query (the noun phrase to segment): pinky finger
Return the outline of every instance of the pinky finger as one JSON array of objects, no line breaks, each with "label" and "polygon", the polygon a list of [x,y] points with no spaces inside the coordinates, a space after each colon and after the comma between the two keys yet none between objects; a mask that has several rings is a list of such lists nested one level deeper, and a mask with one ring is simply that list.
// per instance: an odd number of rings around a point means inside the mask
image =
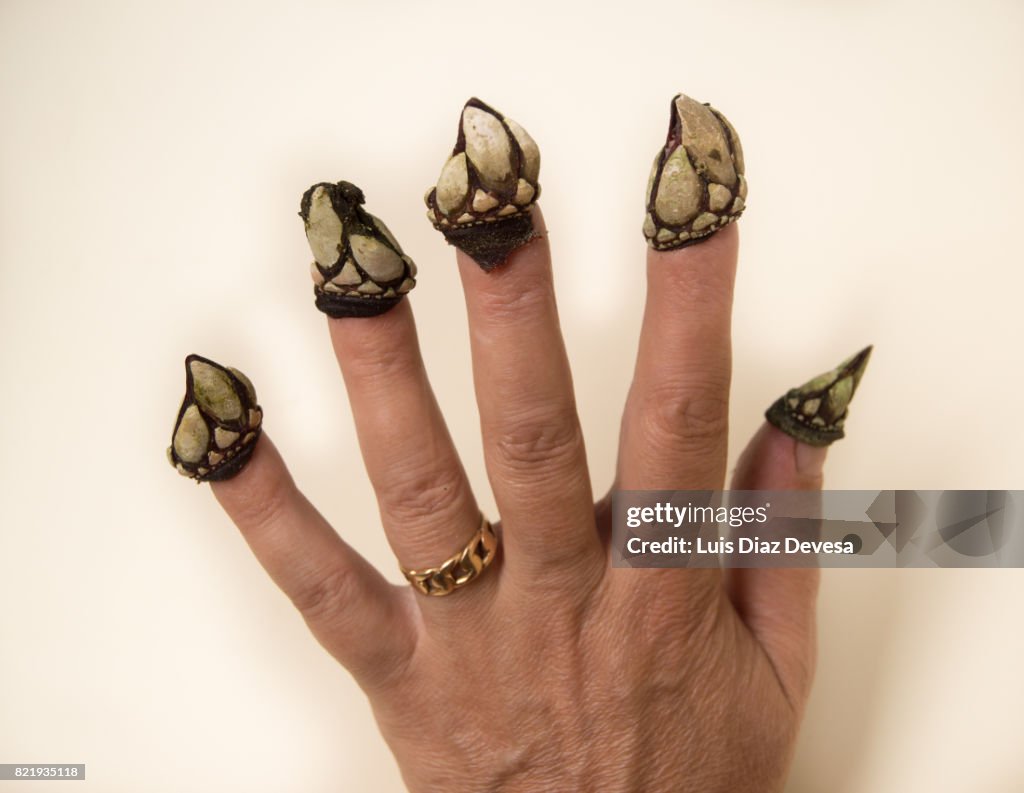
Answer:
[{"label": "pinky finger", "polygon": [[[848,405],[857,389],[871,353],[870,346],[844,361],[837,367],[786,393],[766,413],[767,422],[762,426],[740,458],[732,485],[735,490],[788,490],[821,491],[827,446],[843,437]],[[818,569],[737,568],[727,571],[726,587],[734,607],[770,657],[783,685],[791,695],[791,701],[804,701],[812,679],[815,650],[815,610],[820,574]]]},{"label": "pinky finger", "polygon": [[[817,568],[733,568],[726,571],[725,583],[730,599],[740,616],[767,653],[792,701],[804,701],[812,679],[816,643],[815,614],[820,572]],[[820,490],[822,483],[822,472],[827,449],[802,443],[765,422],[740,457],[731,485],[734,490]]]}]

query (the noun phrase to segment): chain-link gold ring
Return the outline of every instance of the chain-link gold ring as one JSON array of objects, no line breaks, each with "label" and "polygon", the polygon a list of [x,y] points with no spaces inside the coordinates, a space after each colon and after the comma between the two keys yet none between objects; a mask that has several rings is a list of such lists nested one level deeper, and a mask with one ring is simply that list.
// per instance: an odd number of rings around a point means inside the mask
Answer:
[{"label": "chain-link gold ring", "polygon": [[481,524],[470,541],[461,551],[447,560],[438,567],[416,571],[401,567],[402,573],[412,586],[424,595],[435,596],[447,595],[477,578],[489,565],[495,557],[498,549],[498,540],[489,521],[481,513]]}]

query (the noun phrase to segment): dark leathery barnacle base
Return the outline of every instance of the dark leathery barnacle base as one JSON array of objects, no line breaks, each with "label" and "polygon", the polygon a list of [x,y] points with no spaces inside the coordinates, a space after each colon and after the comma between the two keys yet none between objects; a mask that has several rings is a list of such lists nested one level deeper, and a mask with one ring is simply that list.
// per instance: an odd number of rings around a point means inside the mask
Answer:
[{"label": "dark leathery barnacle base", "polygon": [[665,251],[676,250],[699,244],[706,241],[712,237],[716,232],[738,220],[739,215],[723,217],[714,227],[701,234],[692,236],[688,239],[684,240],[678,240],[667,244],[651,243],[651,247],[660,251]]},{"label": "dark leathery barnacle base", "polygon": [[841,426],[834,425],[830,427],[810,427],[790,410],[786,400],[790,398],[787,394],[775,401],[765,414],[766,418],[771,424],[792,437],[804,443],[814,446],[826,446],[845,437],[845,433]]},{"label": "dark leathery barnacle base", "polygon": [[220,465],[212,468],[208,474],[195,477],[198,482],[215,482],[228,480],[238,474],[249,461],[255,449],[256,442],[263,432],[261,427],[254,430],[255,437],[250,443],[243,445],[235,455]]},{"label": "dark leathery barnacle base", "polygon": [[482,269],[489,272],[504,263],[511,252],[539,236],[535,231],[530,213],[523,213],[494,221],[462,226],[435,226],[444,236],[447,242],[467,254],[477,262]]},{"label": "dark leathery barnacle base", "polygon": [[353,317],[367,317],[379,315],[393,308],[402,300],[401,296],[390,298],[378,298],[352,297],[324,291],[315,285],[314,289],[315,299],[315,306],[322,312],[335,319]]}]

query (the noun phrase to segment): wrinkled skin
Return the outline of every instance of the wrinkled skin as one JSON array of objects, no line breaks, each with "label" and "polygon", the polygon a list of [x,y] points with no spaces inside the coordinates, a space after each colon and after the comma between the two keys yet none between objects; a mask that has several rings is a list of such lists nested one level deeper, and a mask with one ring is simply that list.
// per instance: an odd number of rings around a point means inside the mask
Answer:
[{"label": "wrinkled skin", "polygon": [[[215,493],[267,570],[298,607],[318,640],[353,674],[366,693],[411,791],[773,791],[782,789],[811,682],[814,660],[814,606],[818,578],[815,570],[629,570],[609,566],[607,498],[595,505],[553,293],[549,252],[542,217],[534,210],[540,237],[519,249],[490,275],[458,253],[470,326],[474,372],[488,475],[502,519],[500,556],[478,580],[446,597],[430,598],[388,583],[343,541],[296,488],[269,438],[262,438],[249,466],[235,479],[214,485]],[[648,251],[648,297],[633,380],[622,420],[616,487],[631,489],[720,489],[726,482],[731,304],[738,249],[738,228],[730,225],[699,245],[670,252]],[[386,533],[400,563],[415,570],[436,565],[463,546],[478,526],[479,511],[426,379],[408,300],[382,317],[327,321]],[[747,489],[819,489],[825,454],[763,424],[740,460],[731,485]]]}]

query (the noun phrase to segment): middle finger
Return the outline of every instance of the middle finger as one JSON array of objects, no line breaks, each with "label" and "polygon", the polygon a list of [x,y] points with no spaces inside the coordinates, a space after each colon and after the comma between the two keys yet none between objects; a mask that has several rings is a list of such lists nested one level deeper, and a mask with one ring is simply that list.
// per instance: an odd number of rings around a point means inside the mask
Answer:
[{"label": "middle finger", "polygon": [[460,250],[457,254],[469,319],[474,378],[489,477],[502,518],[508,575],[534,579],[537,573],[549,569],[593,572],[602,568],[603,554],[594,523],[593,501],[580,423],[577,415],[571,375],[558,320],[546,230],[539,209],[533,208],[533,224],[539,236],[513,252],[504,265],[488,273],[482,270],[475,261]]}]

